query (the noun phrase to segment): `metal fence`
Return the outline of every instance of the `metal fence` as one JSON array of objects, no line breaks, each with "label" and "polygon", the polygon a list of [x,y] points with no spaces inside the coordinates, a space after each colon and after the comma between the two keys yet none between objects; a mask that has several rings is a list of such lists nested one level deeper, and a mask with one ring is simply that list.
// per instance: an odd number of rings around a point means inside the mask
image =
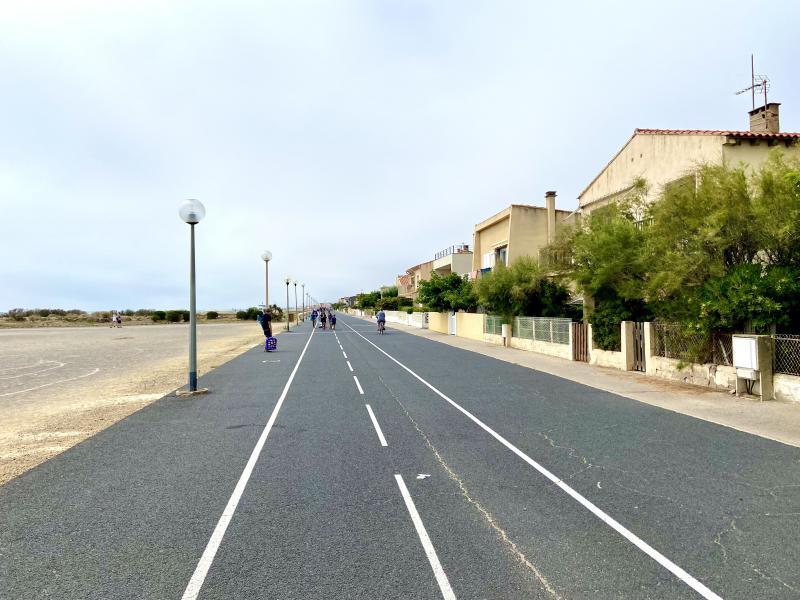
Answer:
[{"label": "metal fence", "polygon": [[484,315],[484,333],[492,334],[497,335],[502,335],[502,317],[490,315]]},{"label": "metal fence", "polygon": [[773,334],[774,348],[774,371],[780,373],[795,375],[800,375],[800,335],[796,334]]},{"label": "metal fence", "polygon": [[569,332],[571,320],[564,318],[520,317],[515,317],[513,325],[513,336],[518,338],[534,340],[560,344],[569,344]]},{"label": "metal fence", "polygon": [[655,322],[653,326],[654,344],[654,355],[669,358],[700,364],[709,363],[732,366],[732,333],[716,333],[712,335],[686,331],[681,325],[672,323],[661,323]]}]

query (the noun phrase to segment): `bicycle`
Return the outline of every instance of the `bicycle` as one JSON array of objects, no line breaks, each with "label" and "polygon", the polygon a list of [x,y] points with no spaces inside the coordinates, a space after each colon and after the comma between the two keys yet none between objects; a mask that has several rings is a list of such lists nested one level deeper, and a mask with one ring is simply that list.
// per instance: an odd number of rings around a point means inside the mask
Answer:
[{"label": "bicycle", "polygon": [[382,335],[384,334],[385,328],[385,322],[381,321],[379,321],[378,324],[378,333]]}]

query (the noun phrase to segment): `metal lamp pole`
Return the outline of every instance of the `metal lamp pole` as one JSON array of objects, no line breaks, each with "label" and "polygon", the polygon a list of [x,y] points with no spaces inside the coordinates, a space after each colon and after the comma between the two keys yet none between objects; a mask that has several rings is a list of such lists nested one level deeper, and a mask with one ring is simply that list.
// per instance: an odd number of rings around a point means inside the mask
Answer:
[{"label": "metal lamp pole", "polygon": [[286,328],[287,332],[290,332],[290,316],[289,309],[290,311],[289,300],[289,285],[291,280],[288,276],[285,280],[286,288],[286,320],[287,318],[286,324]]},{"label": "metal lamp pole", "polygon": [[300,322],[298,310],[297,295],[297,282],[295,279],[293,282],[294,288],[295,308],[296,315],[298,315],[298,319],[297,324],[299,327]]},{"label": "metal lamp pole", "polygon": [[305,308],[306,304],[305,289],[305,284],[301,282],[302,290],[303,306],[303,310],[302,315],[303,313],[303,318],[305,321],[305,312],[306,312]]},{"label": "metal lamp pole", "polygon": [[205,209],[201,202],[189,199],[182,203],[179,209],[179,215],[183,221],[190,225],[190,332],[189,355],[189,392],[197,392],[197,366],[196,321],[196,288],[195,265],[195,226],[205,215]]},{"label": "metal lamp pole", "polygon": [[269,296],[268,289],[268,264],[272,257],[272,253],[270,251],[266,251],[260,256],[265,263],[265,310],[269,310],[269,304],[268,300]]}]

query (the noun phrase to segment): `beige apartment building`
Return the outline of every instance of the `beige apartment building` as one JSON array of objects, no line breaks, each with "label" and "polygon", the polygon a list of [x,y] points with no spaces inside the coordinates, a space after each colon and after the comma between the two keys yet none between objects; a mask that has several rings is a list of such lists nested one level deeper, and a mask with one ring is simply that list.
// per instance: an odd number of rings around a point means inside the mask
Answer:
[{"label": "beige apartment building", "polygon": [[474,226],[472,276],[476,277],[479,272],[491,270],[498,262],[509,266],[517,257],[530,256],[538,259],[542,249],[555,239],[556,232],[563,227],[574,223],[576,216],[574,212],[555,209],[556,192],[547,192],[545,199],[545,207],[517,204],[513,204],[489,218]]},{"label": "beige apartment building", "polygon": [[430,279],[432,272],[436,272],[438,275],[445,276],[451,273],[456,273],[463,276],[469,274],[472,268],[473,256],[472,252],[467,244],[457,244],[436,253],[434,259],[411,267],[405,273],[396,277],[396,285],[398,289],[398,295],[411,298],[416,302],[419,283]]},{"label": "beige apartment building", "polygon": [[579,209],[584,215],[623,196],[632,189],[636,179],[643,178],[649,185],[648,200],[655,200],[667,184],[692,175],[700,164],[726,164],[737,167],[741,162],[753,170],[763,164],[772,148],[781,147],[787,152],[800,155],[796,143],[800,138],[800,133],[781,133],[779,123],[779,103],[769,103],[750,112],[750,131],[684,130],[635,129],[631,138],[579,195]]},{"label": "beige apartment building", "polygon": [[398,288],[398,295],[410,298],[416,303],[418,291],[420,281],[429,280],[433,269],[433,261],[427,261],[411,267],[407,270],[405,275],[398,275],[396,279],[396,284]]}]

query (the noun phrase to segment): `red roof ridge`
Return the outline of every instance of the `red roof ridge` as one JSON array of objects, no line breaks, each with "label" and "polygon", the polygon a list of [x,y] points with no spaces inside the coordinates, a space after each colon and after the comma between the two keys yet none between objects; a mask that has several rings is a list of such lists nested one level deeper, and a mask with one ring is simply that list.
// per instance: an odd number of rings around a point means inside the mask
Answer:
[{"label": "red roof ridge", "polygon": [[742,137],[761,137],[765,138],[774,137],[800,138],[800,132],[786,132],[774,133],[763,131],[756,132],[750,131],[716,130],[685,130],[663,129],[636,128],[634,134],[652,134],[675,135],[720,135]]}]

